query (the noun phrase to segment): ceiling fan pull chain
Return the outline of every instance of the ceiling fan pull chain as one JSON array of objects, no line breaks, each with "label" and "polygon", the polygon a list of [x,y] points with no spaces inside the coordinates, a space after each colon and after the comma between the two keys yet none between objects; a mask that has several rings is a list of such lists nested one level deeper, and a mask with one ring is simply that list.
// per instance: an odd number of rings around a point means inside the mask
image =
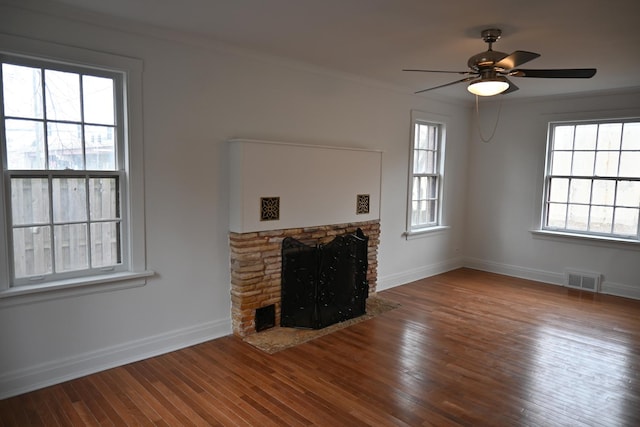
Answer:
[{"label": "ceiling fan pull chain", "polygon": [[480,126],[479,103],[479,97],[480,96],[476,95],[476,117],[477,125],[479,136],[482,142],[486,143],[490,142],[493,138],[497,129],[498,122],[500,117],[502,104],[502,100],[500,98],[498,111],[491,135],[487,138],[484,137]]}]

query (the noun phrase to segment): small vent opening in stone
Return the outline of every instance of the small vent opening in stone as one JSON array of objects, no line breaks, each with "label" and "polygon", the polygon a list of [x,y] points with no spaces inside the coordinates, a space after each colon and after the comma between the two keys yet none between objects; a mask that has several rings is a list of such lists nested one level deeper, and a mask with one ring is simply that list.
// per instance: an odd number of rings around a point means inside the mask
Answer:
[{"label": "small vent opening in stone", "polygon": [[256,309],[255,316],[255,326],[256,332],[258,332],[271,328],[275,326],[275,304],[274,304]]}]

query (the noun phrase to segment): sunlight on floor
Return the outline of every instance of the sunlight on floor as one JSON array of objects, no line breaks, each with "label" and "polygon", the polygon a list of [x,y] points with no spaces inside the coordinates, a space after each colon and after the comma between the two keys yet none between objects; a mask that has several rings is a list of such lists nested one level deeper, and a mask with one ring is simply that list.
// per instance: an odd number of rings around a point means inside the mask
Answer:
[{"label": "sunlight on floor", "polygon": [[613,420],[619,419],[624,410],[626,397],[624,393],[633,374],[628,363],[630,351],[625,342],[615,337],[604,339],[595,337],[592,330],[579,331],[583,327],[577,326],[575,330],[561,329],[550,326],[542,326],[537,332],[535,352],[531,359],[532,366],[530,378],[528,401],[536,408],[527,408],[537,412],[541,410],[551,410],[566,417],[568,421],[581,421],[597,419],[606,425],[608,419]]}]

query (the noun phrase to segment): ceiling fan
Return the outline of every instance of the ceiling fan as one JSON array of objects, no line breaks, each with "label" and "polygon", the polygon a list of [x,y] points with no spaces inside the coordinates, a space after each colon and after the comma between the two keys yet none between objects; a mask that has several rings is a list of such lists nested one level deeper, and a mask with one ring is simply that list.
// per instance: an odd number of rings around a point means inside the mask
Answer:
[{"label": "ceiling fan", "polygon": [[492,45],[501,37],[502,31],[494,28],[482,30],[481,35],[482,39],[489,45],[487,51],[475,55],[469,58],[468,63],[469,71],[446,71],[438,70],[406,69],[402,71],[437,73],[450,73],[468,76],[459,80],[415,92],[416,94],[466,82],[470,82],[467,88],[471,93],[481,96],[493,96],[501,93],[506,94],[520,89],[506,77],[564,78],[592,78],[596,72],[596,68],[564,69],[526,69],[516,68],[540,56],[538,53],[517,50],[510,54],[492,50]]}]

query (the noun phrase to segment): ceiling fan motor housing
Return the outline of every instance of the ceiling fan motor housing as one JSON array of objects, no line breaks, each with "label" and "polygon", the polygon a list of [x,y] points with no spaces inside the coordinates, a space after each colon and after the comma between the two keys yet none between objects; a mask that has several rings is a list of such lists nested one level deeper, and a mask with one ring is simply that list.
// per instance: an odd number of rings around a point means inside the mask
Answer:
[{"label": "ceiling fan motor housing", "polygon": [[480,71],[486,68],[493,68],[495,63],[497,63],[508,55],[507,53],[496,51],[491,50],[487,50],[487,51],[477,54],[469,58],[468,63],[468,67],[476,71]]}]

